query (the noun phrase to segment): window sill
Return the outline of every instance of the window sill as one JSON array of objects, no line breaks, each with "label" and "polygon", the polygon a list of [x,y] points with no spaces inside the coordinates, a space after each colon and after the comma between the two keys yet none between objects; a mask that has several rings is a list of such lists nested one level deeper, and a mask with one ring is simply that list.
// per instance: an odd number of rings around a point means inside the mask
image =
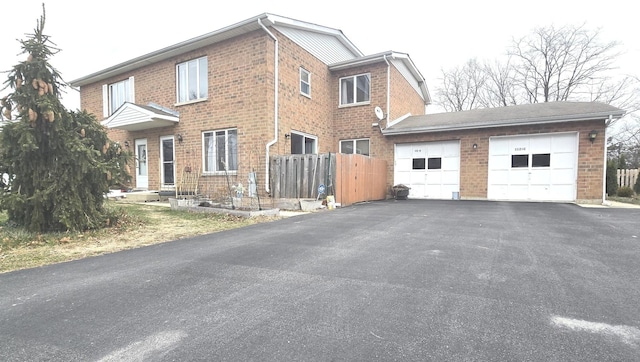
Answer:
[{"label": "window sill", "polygon": [[204,102],[208,100],[208,98],[203,98],[199,99],[183,102],[177,103],[173,105],[176,107],[178,107],[192,104],[197,103]]},{"label": "window sill", "polygon": [[309,94],[305,94],[307,93],[300,92],[300,95],[305,97],[309,99],[311,99],[311,95]]},{"label": "window sill", "polygon": [[359,106],[370,105],[371,103],[369,100],[368,102],[364,102],[348,104],[339,105],[338,109],[339,108],[344,108],[355,107]]},{"label": "window sill", "polygon": [[207,172],[203,172],[202,176],[204,177],[213,176],[226,176],[227,174],[231,176],[233,176],[237,175],[237,171],[233,170],[235,171],[226,171],[228,172],[221,171]]}]

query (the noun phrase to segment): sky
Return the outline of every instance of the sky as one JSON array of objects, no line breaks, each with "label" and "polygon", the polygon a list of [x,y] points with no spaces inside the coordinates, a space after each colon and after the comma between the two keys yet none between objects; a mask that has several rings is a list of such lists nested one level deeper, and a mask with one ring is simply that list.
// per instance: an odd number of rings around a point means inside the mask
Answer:
[{"label": "sky", "polygon": [[[503,56],[512,39],[529,35],[535,27],[573,25],[584,25],[589,29],[599,29],[602,42],[620,42],[619,73],[640,76],[640,24],[637,13],[629,8],[628,0],[593,1],[589,0],[541,0],[526,2],[487,0],[458,1],[384,2],[379,7],[370,1],[341,1],[327,0],[320,2],[244,0],[240,3],[196,0],[186,1],[111,0],[98,2],[83,0],[44,0],[46,11],[45,32],[61,51],[49,61],[68,82],[142,55],[236,23],[266,12],[341,30],[365,55],[391,50],[408,54],[425,78],[433,98],[443,70],[462,65],[470,59],[493,60]],[[7,71],[27,56],[22,55],[18,39],[24,39],[26,33],[32,33],[41,14],[43,0],[13,0],[3,2],[0,24],[0,71]],[[80,105],[78,92],[67,87],[62,103],[69,109],[77,109]],[[427,106],[427,112],[442,111],[435,106]],[[0,73],[3,88],[7,73]]]}]

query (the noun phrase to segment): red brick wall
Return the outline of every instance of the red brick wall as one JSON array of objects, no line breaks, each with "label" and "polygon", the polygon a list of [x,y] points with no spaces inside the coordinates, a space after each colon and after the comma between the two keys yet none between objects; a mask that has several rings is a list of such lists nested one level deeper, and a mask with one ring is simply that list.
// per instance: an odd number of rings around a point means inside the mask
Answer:
[{"label": "red brick wall", "polygon": [[[602,202],[602,197],[604,164],[603,166],[605,141],[604,132],[604,120],[602,121],[591,121],[550,124],[535,126],[524,126],[493,128],[478,130],[471,130],[395,136],[388,136],[389,141],[395,143],[407,143],[454,140],[460,140],[460,197],[470,199],[487,199],[489,138],[493,136],[500,136],[534,134],[540,134],[558,132],[579,132],[579,140],[577,186],[577,201],[582,202]],[[588,133],[592,130],[596,130],[599,136],[592,144],[588,138]],[[381,156],[393,165],[394,159],[393,151]],[[387,176],[388,184],[393,185],[393,170],[391,169]],[[477,144],[477,149],[473,149],[473,144]]]}]

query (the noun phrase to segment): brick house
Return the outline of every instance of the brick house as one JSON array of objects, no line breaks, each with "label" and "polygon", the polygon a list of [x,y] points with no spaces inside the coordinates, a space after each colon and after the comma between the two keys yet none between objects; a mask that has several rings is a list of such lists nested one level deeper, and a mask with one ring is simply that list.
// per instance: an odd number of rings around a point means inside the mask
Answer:
[{"label": "brick house", "polygon": [[185,171],[200,172],[200,190],[210,194],[224,193],[229,175],[232,183],[246,182],[249,174],[255,172],[262,193],[268,194],[269,156],[282,154],[352,152],[376,157],[388,152],[387,144],[378,127],[371,127],[377,120],[374,110],[377,105],[384,108],[389,119],[408,113],[423,114],[430,100],[424,79],[407,54],[391,52],[365,56],[338,30],[270,14],[264,14],[199,37],[157,51],[72,81],[72,86],[80,87],[81,107],[96,115],[108,129],[110,138],[133,150],[136,158],[133,187],[152,190],[172,189]]},{"label": "brick house", "polygon": [[136,156],[132,187],[151,190],[173,190],[186,173],[199,174],[199,190],[211,196],[224,193],[228,183],[246,182],[251,174],[257,177],[259,194],[269,196],[269,157],[274,155],[330,152],[357,153],[387,160],[387,186],[402,183],[410,185],[413,198],[451,198],[453,194],[465,198],[523,200],[602,201],[605,154],[605,121],[622,116],[623,110],[595,103],[540,104],[441,114],[424,114],[431,100],[424,78],[407,54],[391,51],[365,56],[339,30],[270,14],[263,14],[233,25],[142,56],[72,81],[71,86],[80,87],[81,107],[98,116],[108,129],[110,138],[130,148]]}]

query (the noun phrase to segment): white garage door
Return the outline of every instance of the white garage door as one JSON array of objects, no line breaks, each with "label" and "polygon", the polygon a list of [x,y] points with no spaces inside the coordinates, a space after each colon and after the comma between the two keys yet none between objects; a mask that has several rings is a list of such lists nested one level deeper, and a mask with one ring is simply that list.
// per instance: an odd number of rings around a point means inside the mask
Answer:
[{"label": "white garage door", "polygon": [[506,137],[490,137],[489,156],[488,189],[488,199],[501,200],[563,201],[576,201],[576,193],[578,138],[577,133],[535,135]]},{"label": "white garage door", "polygon": [[409,198],[451,199],[454,192],[459,192],[460,145],[458,140],[442,142],[433,142],[409,144],[395,144],[394,184],[403,184],[411,187]]}]

